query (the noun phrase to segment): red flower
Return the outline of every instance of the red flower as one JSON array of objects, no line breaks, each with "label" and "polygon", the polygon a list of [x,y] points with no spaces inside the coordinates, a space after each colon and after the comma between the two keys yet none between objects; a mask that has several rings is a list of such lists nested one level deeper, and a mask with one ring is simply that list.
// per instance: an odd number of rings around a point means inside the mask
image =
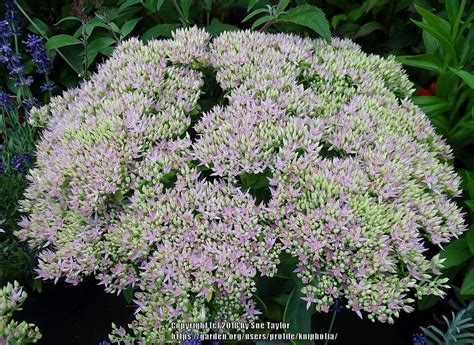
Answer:
[{"label": "red flower", "polygon": [[432,82],[429,90],[425,89],[421,89],[417,91],[416,90],[416,95],[421,96],[432,96],[436,94],[436,88],[437,90],[436,83],[434,82]]},{"label": "red flower", "polygon": [[421,96],[429,96],[433,95],[431,91],[429,90],[421,89],[416,92],[416,95]]}]

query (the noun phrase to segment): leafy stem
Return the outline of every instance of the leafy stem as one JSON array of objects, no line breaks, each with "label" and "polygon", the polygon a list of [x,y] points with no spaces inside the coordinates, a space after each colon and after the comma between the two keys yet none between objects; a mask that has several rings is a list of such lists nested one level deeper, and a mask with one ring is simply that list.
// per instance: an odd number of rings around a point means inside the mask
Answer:
[{"label": "leafy stem", "polygon": [[[38,32],[44,39],[48,40],[48,38],[46,34],[38,26],[18,3],[16,0],[14,0],[14,2],[17,7],[20,11],[25,17],[28,21]],[[74,67],[74,66],[59,49],[55,48],[55,50],[63,59],[75,72],[76,74],[80,76],[81,72]]]}]

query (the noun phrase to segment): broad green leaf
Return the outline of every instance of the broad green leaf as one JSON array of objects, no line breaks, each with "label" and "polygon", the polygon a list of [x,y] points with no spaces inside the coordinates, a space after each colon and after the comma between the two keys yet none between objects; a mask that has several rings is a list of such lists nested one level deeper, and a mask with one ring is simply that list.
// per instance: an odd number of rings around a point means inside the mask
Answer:
[{"label": "broad green leaf", "polygon": [[318,34],[325,40],[330,43],[331,39],[331,35],[330,31],[329,24],[323,11],[319,8],[315,6],[305,4],[291,9],[285,14],[279,17],[278,20],[280,22],[288,22],[307,27],[311,29]]},{"label": "broad green leaf", "polygon": [[[311,305],[307,310],[307,302],[302,299],[303,295],[301,293],[301,286],[296,285],[293,289],[288,299],[285,309],[283,317],[283,322],[288,323],[290,328],[285,329],[285,332],[294,333],[311,334],[311,323],[312,309],[315,306]],[[309,341],[296,340],[292,342],[297,345],[306,345],[313,344],[313,342]]]},{"label": "broad green leaf", "polygon": [[474,200],[469,200],[465,201],[465,203],[472,212],[474,212]]},{"label": "broad green leaf", "polygon": [[463,70],[452,68],[450,66],[450,70],[454,72],[457,75],[472,89],[474,89],[474,74]]},{"label": "broad green leaf", "polygon": [[109,29],[115,32],[116,33],[120,33],[120,29],[114,22],[110,22],[108,25]]},{"label": "broad green leaf", "polygon": [[456,266],[462,263],[471,258],[472,255],[467,244],[465,236],[460,238],[453,241],[443,249],[440,253],[440,257],[446,259],[443,264],[444,268],[448,268]]},{"label": "broad green leaf", "polygon": [[85,25],[85,32],[87,36],[90,36],[94,30],[95,29],[98,27],[100,27],[110,30],[110,28],[104,20],[100,18],[91,18]]},{"label": "broad green leaf", "polygon": [[339,22],[344,21],[348,18],[347,17],[345,14],[338,14],[340,15],[333,16],[331,20],[331,25],[334,29],[338,27]]},{"label": "broad green leaf", "polygon": [[452,71],[448,71],[439,75],[436,84],[436,96],[437,96],[443,99],[451,101],[451,99],[455,96],[456,91],[454,86],[458,79],[456,75]]},{"label": "broad green leaf", "polygon": [[142,18],[136,18],[132,19],[123,24],[120,30],[120,34],[122,37],[123,38],[129,35],[133,30],[137,24],[141,19]]},{"label": "broad green leaf", "polygon": [[461,50],[460,57],[460,65],[464,67],[465,63],[471,60],[474,54],[474,49],[471,47],[474,47],[474,24],[470,29],[465,39],[464,40],[463,46]]},{"label": "broad green leaf", "polygon": [[262,13],[268,13],[268,9],[262,8],[258,8],[260,9],[257,9],[248,14],[242,21],[243,22],[244,22],[250,19],[256,15]]},{"label": "broad green leaf", "polygon": [[454,23],[455,20],[457,16],[459,9],[459,1],[457,0],[445,0],[444,2],[445,4],[447,16],[450,23]]},{"label": "broad green leaf", "polygon": [[350,22],[355,22],[359,19],[365,14],[366,5],[367,4],[363,3],[361,4],[353,10],[349,12],[347,16],[347,20]]},{"label": "broad green leaf", "polygon": [[367,35],[377,30],[384,30],[384,25],[380,24],[382,23],[374,22],[369,22],[360,27],[360,28],[356,34],[355,34],[354,38],[362,37]]},{"label": "broad green leaf", "polygon": [[401,63],[408,66],[416,67],[432,71],[437,73],[441,70],[443,63],[441,59],[438,54],[421,54],[423,55],[403,56],[396,56],[396,60]]},{"label": "broad green leaf", "polygon": [[288,294],[284,293],[286,294],[281,294],[274,298],[273,299],[274,301],[283,306],[287,306],[286,305],[290,296],[290,294]]},{"label": "broad green leaf", "polygon": [[171,32],[175,29],[180,26],[179,24],[175,23],[173,24],[159,24],[152,27],[145,32],[141,37],[142,40],[147,41],[154,38],[163,36],[166,37],[171,37]]},{"label": "broad green leaf", "polygon": [[469,171],[469,170],[462,169],[458,171],[460,175],[461,175],[463,180],[462,183],[462,188],[466,190],[467,190],[470,199],[474,199],[474,172]]},{"label": "broad green leaf", "polygon": [[450,125],[447,117],[440,113],[433,114],[427,113],[428,116],[431,122],[435,127],[438,134],[442,135],[444,138],[448,138],[450,130]]},{"label": "broad green leaf", "polygon": [[438,296],[432,295],[426,295],[420,300],[418,300],[417,305],[418,309],[422,311],[426,310],[430,308],[442,299]]},{"label": "broad green leaf", "polygon": [[156,11],[157,1],[158,0],[147,0],[143,1],[143,6],[148,10],[153,13]]},{"label": "broad green leaf", "polygon": [[127,303],[131,303],[131,302],[133,298],[134,289],[131,285],[124,290],[123,291],[123,295]]},{"label": "broad green leaf", "polygon": [[443,35],[447,38],[449,38],[451,33],[451,25],[446,21],[440,17],[434,14],[420,6],[416,5],[415,6],[416,11],[422,16],[423,20],[423,24],[425,24],[434,30],[438,30],[439,34]]},{"label": "broad green leaf", "polygon": [[213,18],[209,26],[205,28],[206,31],[213,36],[216,36],[221,33],[227,31],[235,31],[239,28],[233,25],[222,23],[219,19],[215,18]]},{"label": "broad green leaf", "polygon": [[276,8],[276,13],[278,13],[278,14],[284,11],[288,6],[291,0],[279,0],[278,4]]},{"label": "broad green leaf", "polygon": [[189,19],[190,9],[192,4],[192,0],[180,0],[180,6],[184,17],[183,19],[187,22]]},{"label": "broad green leaf", "polygon": [[459,149],[467,146],[474,142],[474,120],[469,120],[464,122],[457,126],[456,130],[450,134],[448,139],[452,146],[453,146],[457,149]]},{"label": "broad green leaf", "polygon": [[247,11],[249,11],[261,0],[249,0],[247,8]]},{"label": "broad green leaf", "polygon": [[242,183],[245,187],[249,188],[251,187],[257,182],[259,177],[258,174],[244,173],[243,172],[240,176]]},{"label": "broad green leaf", "polygon": [[[31,22],[27,27],[27,29],[32,32],[39,35],[43,36],[43,34],[47,36],[49,36],[51,31],[50,30],[48,24],[47,24],[43,21],[40,19],[36,18],[32,18],[32,20],[35,25],[34,26]],[[38,27],[41,31],[40,33],[37,29]],[[36,28],[35,26],[36,24]]]},{"label": "broad green leaf", "polygon": [[49,38],[45,45],[46,49],[50,50],[57,49],[62,47],[80,44],[82,43],[80,40],[70,35],[62,34]]},{"label": "broad green leaf", "polygon": [[[471,225],[466,233],[466,241],[470,250],[473,255],[474,253],[474,225]],[[472,206],[473,208],[474,206],[474,202],[473,200],[469,200],[472,202]],[[473,210],[472,208],[470,209]],[[471,207],[470,205],[469,207]]]},{"label": "broad green leaf", "polygon": [[93,62],[97,56],[103,49],[103,48],[108,47],[112,45],[117,42],[111,37],[102,37],[94,40],[90,42],[87,46],[87,67],[89,67]]},{"label": "broad green leaf", "polygon": [[251,28],[252,30],[260,26],[261,25],[266,23],[275,19],[276,18],[272,15],[267,15],[258,19],[252,24]]},{"label": "broad green leaf", "polygon": [[157,12],[160,10],[164,2],[164,0],[158,0],[156,4],[156,8],[155,6]]},{"label": "broad green leaf", "polygon": [[443,99],[439,97],[435,96],[413,96],[412,99],[415,104],[421,108],[424,112],[430,116],[439,113],[443,113],[447,111],[451,110],[452,107],[450,103]]},{"label": "broad green leaf", "polygon": [[465,276],[460,290],[461,296],[470,296],[474,295],[474,267],[471,267]]},{"label": "broad green leaf", "polygon": [[456,56],[456,53],[454,49],[454,46],[449,37],[450,36],[445,36],[438,28],[434,27],[431,26],[423,22],[412,20],[412,22],[422,29],[427,32],[437,40],[439,44],[443,49],[445,54],[449,54],[452,56]]},{"label": "broad green leaf", "polygon": [[74,21],[81,22],[81,19],[75,16],[69,16],[64,18],[63,18],[53,25],[55,25],[56,26],[63,22],[70,21]]},{"label": "broad green leaf", "polygon": [[118,8],[118,12],[121,13],[130,7],[137,4],[141,4],[143,2],[140,0],[127,0]]},{"label": "broad green leaf", "polygon": [[437,40],[430,34],[426,31],[423,31],[422,33],[423,41],[425,48],[426,52],[429,54],[433,53],[439,49],[439,44]]},{"label": "broad green leaf", "polygon": [[119,202],[121,203],[123,201],[124,197],[124,195],[122,191],[118,191],[114,193],[114,199]]}]

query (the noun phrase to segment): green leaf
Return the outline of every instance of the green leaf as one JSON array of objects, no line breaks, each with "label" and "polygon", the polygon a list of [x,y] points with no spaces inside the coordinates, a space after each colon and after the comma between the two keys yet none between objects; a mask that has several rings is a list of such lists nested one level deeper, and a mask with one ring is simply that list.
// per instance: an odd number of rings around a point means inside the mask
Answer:
[{"label": "green leaf", "polygon": [[156,11],[158,12],[161,8],[164,2],[164,0],[158,0],[156,4]]},{"label": "green leaf", "polygon": [[447,111],[451,110],[452,107],[450,103],[443,99],[439,97],[435,96],[413,96],[412,99],[415,104],[421,108],[424,112],[430,116],[439,113],[443,113]]},{"label": "green leaf", "polygon": [[126,0],[118,9],[118,13],[122,13],[123,12],[130,7],[137,4],[141,4],[143,2],[140,0]]},{"label": "green leaf", "polygon": [[[466,241],[470,250],[473,255],[474,253],[474,225],[471,225],[466,233]],[[473,202],[474,203],[474,201],[470,200]],[[472,205],[474,206],[474,204]]]},{"label": "green leaf", "polygon": [[187,23],[189,20],[190,9],[192,4],[192,0],[180,0],[180,5],[184,18],[183,18]]},{"label": "green leaf", "polygon": [[123,38],[129,35],[133,30],[137,24],[141,19],[142,18],[136,18],[132,19],[123,24],[120,30],[120,34],[122,37]]},{"label": "green leaf", "polygon": [[112,37],[102,37],[94,40],[89,43],[87,47],[87,67],[89,67],[93,62],[97,56],[103,49],[103,48],[108,47],[112,45],[116,42]]},{"label": "green leaf", "polygon": [[468,194],[470,199],[474,199],[474,172],[469,171],[469,170],[462,169],[458,171],[460,175],[461,175],[463,180],[462,183],[462,188],[468,191]]},{"label": "green leaf", "polygon": [[118,191],[114,193],[114,199],[120,203],[123,201],[124,195],[122,191]]},{"label": "green leaf", "polygon": [[46,49],[50,50],[57,49],[62,47],[80,44],[82,43],[80,40],[70,35],[62,34],[49,38],[45,45]]},{"label": "green leaf", "polygon": [[256,15],[262,13],[268,13],[268,10],[264,8],[261,8],[257,9],[248,14],[242,21],[243,22],[244,22],[250,19]]},{"label": "green leaf", "polygon": [[347,20],[347,16],[344,14],[340,14],[332,17],[331,21],[331,25],[334,29],[337,28],[338,24],[342,21],[343,21]]},{"label": "green leaf", "polygon": [[134,289],[131,285],[124,290],[123,291],[123,295],[127,303],[131,303],[131,302],[133,298]]},{"label": "green leaf", "polygon": [[465,236],[460,238],[453,241],[443,249],[440,253],[440,258],[444,258],[446,259],[443,265],[444,268],[448,268],[456,266],[462,263],[471,258],[472,255],[467,244]]},{"label": "green leaf", "polygon": [[162,36],[167,37],[171,37],[171,32],[178,27],[179,27],[179,24],[175,23],[171,23],[173,24],[159,24],[152,27],[145,32],[141,37],[142,40],[147,41],[157,37],[161,37]]},{"label": "green leaf", "polygon": [[457,128],[454,132],[450,133],[449,138],[450,143],[458,149],[469,145],[474,142],[474,120],[469,120],[463,122],[457,126]]},{"label": "green leaf", "polygon": [[465,38],[463,46],[461,50],[460,57],[460,65],[462,66],[471,59],[474,54],[474,49],[471,48],[474,46],[474,24],[469,31],[466,38]]},{"label": "green leaf", "polygon": [[69,16],[64,18],[63,18],[53,25],[55,25],[56,26],[63,22],[68,21],[74,21],[81,22],[81,19],[75,16]]},{"label": "green leaf", "polygon": [[450,70],[454,72],[457,75],[472,89],[474,89],[474,74],[468,72],[463,70],[452,68],[450,66]]},{"label": "green leaf", "polygon": [[278,21],[284,22],[288,22],[307,27],[311,29],[318,34],[325,40],[330,43],[331,39],[331,35],[330,31],[329,24],[323,11],[319,8],[315,6],[305,4],[289,10],[287,13],[279,17]]},{"label": "green leaf", "polygon": [[272,299],[280,305],[285,306],[287,305],[290,294],[289,294],[283,293],[285,294],[281,294],[274,298]]},{"label": "green leaf", "polygon": [[278,5],[276,7],[276,13],[279,14],[283,12],[288,6],[291,0],[279,0]]},{"label": "green leaf", "polygon": [[[283,317],[283,322],[288,323],[290,328],[285,329],[285,332],[294,333],[311,334],[311,326],[312,306],[307,310],[307,303],[300,298],[304,297],[301,293],[301,286],[296,285],[293,289],[288,299],[285,309]],[[309,341],[295,340],[292,344],[301,345],[305,345],[314,344],[313,342]]]},{"label": "green leaf", "polygon": [[99,27],[106,28],[104,29],[110,30],[110,27],[100,18],[91,18],[85,25],[85,30],[86,36],[90,36],[94,30],[95,29]]},{"label": "green leaf", "polygon": [[43,21],[37,18],[32,18],[33,23],[42,31],[40,33],[31,22],[27,27],[28,30],[36,34],[43,36],[44,33],[47,36],[51,35],[50,34],[50,30],[48,25]]},{"label": "green leaf", "polygon": [[436,96],[446,100],[451,100],[455,94],[456,91],[454,86],[457,81],[457,77],[452,71],[448,71],[439,75],[436,84]]},{"label": "green leaf", "polygon": [[247,11],[249,11],[261,0],[249,0],[247,8]]},{"label": "green leaf", "polygon": [[464,280],[461,286],[461,291],[460,289],[461,296],[470,296],[474,295],[474,267],[471,267],[466,275],[465,274]]},{"label": "green leaf", "polygon": [[375,22],[371,22],[367,23],[362,26],[361,27],[355,35],[354,38],[362,37],[367,35],[377,30],[381,30],[383,31],[385,27],[381,23]]},{"label": "green leaf", "polygon": [[417,12],[421,15],[425,24],[434,30],[438,30],[440,35],[445,35],[447,38],[450,37],[451,31],[451,25],[446,21],[440,17],[421,7],[415,4],[415,8]]},{"label": "green leaf", "polygon": [[448,22],[423,8],[415,4],[415,8],[422,17],[423,21],[421,22],[413,20],[411,21],[413,22],[422,29],[432,35],[438,42],[443,49],[445,54],[449,54],[454,57],[456,54],[454,48],[453,42],[451,40],[451,27]]},{"label": "green leaf", "polygon": [[448,18],[448,19],[450,23],[454,23],[455,20],[457,16],[459,9],[459,1],[457,0],[446,0],[444,1]]},{"label": "green leaf", "polygon": [[146,0],[143,2],[143,6],[148,10],[153,13],[156,11],[157,4],[157,0]]},{"label": "green leaf", "polygon": [[[474,212],[474,200],[466,200],[465,203],[472,212]],[[474,249],[474,246],[473,247]],[[470,248],[471,250],[471,247]]]},{"label": "green leaf", "polygon": [[239,28],[233,25],[222,23],[219,19],[215,18],[213,18],[209,26],[205,28],[206,31],[213,36],[216,36],[221,33],[227,31],[235,31],[239,29]]},{"label": "green leaf", "polygon": [[437,133],[441,135],[446,138],[448,138],[450,130],[450,125],[447,117],[440,113],[433,114],[431,113],[427,113],[428,116],[431,122],[435,127],[437,131]]},{"label": "green leaf", "polygon": [[437,40],[430,34],[426,31],[423,31],[422,34],[423,39],[423,43],[425,47],[426,52],[429,54],[433,53],[437,50],[439,49],[439,44]]},{"label": "green leaf", "polygon": [[252,24],[251,29],[253,30],[259,26],[268,22],[275,19],[276,18],[272,15],[267,15],[258,19]]},{"label": "green leaf", "polygon": [[442,67],[443,63],[441,59],[438,54],[432,53],[434,54],[426,54],[410,56],[397,56],[396,59],[399,62],[405,65],[424,69],[439,73]]},{"label": "green leaf", "polygon": [[365,3],[363,3],[348,13],[347,17],[349,22],[355,22],[365,14]]},{"label": "green leaf", "polygon": [[422,311],[426,310],[430,308],[440,301],[442,299],[438,296],[432,295],[426,295],[420,300],[418,300],[417,305],[418,309]]}]

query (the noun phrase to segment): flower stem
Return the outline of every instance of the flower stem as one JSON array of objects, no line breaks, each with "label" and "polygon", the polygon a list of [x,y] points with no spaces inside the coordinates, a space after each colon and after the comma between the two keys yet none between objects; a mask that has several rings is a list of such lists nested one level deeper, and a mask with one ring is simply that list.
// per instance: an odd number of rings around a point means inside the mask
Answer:
[{"label": "flower stem", "polygon": [[[336,316],[336,314],[337,312],[335,307],[333,313],[331,320],[328,332],[329,335],[331,333],[335,322]],[[329,340],[329,338],[325,341],[324,345],[327,345]]]}]

